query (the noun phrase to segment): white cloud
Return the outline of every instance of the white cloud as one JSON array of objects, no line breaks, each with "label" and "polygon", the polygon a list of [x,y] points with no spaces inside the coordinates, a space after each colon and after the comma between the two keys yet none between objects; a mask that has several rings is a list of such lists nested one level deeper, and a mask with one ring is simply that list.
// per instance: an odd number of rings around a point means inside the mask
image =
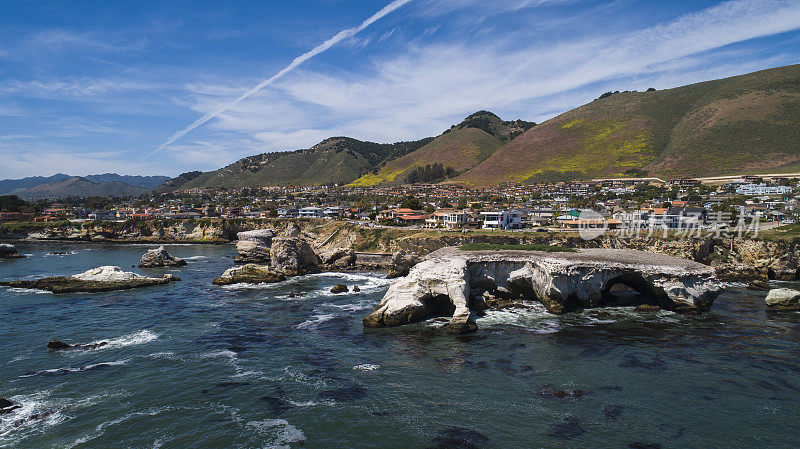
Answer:
[{"label": "white cloud", "polygon": [[[581,89],[621,80],[633,83],[659,83],[700,81],[690,76],[721,77],[766,67],[752,62],[700,69],[707,55],[699,59],[694,55],[717,50],[730,44],[800,28],[800,3],[791,1],[763,0],[758,1],[731,1],[662,24],[620,35],[553,43],[531,42],[523,46],[512,35],[490,44],[470,42],[418,45],[398,56],[374,59],[371,73],[333,75],[306,70],[298,72],[274,86],[272,91],[231,108],[214,124],[214,128],[247,133],[270,149],[285,149],[309,146],[330,135],[345,135],[379,141],[416,138],[441,131],[478,108],[525,113],[525,118],[543,119],[543,114],[560,112],[556,102],[561,101],[561,112],[597,96]],[[210,105],[204,105],[198,110],[211,110]],[[636,88],[618,85],[616,89]]]}]

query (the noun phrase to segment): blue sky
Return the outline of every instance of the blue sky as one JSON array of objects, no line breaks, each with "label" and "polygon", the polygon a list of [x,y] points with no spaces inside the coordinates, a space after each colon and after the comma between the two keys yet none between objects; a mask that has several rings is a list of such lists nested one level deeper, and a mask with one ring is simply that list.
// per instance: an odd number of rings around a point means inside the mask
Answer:
[{"label": "blue sky", "polygon": [[[772,0],[693,1],[467,0],[326,0],[302,1],[44,2],[4,0],[0,12],[0,179],[64,172],[79,175],[106,172],[176,175],[187,170],[212,170],[247,155],[308,147],[327,137],[342,135],[381,142],[414,139],[439,133],[472,112],[486,108],[506,119],[521,118],[540,122],[595,98],[604,91],[671,87],[800,62],[800,1]],[[345,30],[329,46],[238,103],[233,100],[287,67],[295,59]],[[158,151],[163,144],[205,115],[214,117]],[[369,18],[377,19],[358,32],[353,30]]]}]

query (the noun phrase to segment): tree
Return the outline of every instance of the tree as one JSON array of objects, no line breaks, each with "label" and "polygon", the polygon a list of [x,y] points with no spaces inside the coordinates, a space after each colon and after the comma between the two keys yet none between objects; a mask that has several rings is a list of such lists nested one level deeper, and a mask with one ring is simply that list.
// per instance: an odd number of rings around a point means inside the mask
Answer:
[{"label": "tree", "polygon": [[423,207],[420,201],[412,196],[406,196],[401,202],[399,207],[409,209],[415,210],[419,210],[423,208]]},{"label": "tree", "polygon": [[457,205],[457,209],[462,210],[467,208],[468,206],[468,202],[466,198],[462,197],[463,198],[460,198]]},{"label": "tree", "polygon": [[15,195],[7,195],[5,196],[0,196],[0,211],[17,212],[21,212],[27,209],[32,205],[21,199]]},{"label": "tree", "polygon": [[100,196],[91,196],[86,201],[86,207],[90,209],[104,209],[109,208],[110,202],[107,198]]}]

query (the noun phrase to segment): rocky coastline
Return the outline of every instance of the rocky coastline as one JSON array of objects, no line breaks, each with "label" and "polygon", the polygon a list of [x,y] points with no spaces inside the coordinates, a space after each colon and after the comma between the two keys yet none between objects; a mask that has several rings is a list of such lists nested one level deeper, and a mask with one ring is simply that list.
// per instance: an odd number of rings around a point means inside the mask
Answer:
[{"label": "rocky coastline", "polygon": [[623,285],[638,293],[633,305],[648,305],[683,313],[696,313],[708,311],[723,287],[711,267],[679,258],[640,251],[620,249],[587,249],[574,252],[502,251],[463,251],[456,248],[446,248],[435,252],[411,269],[408,275],[393,281],[379,306],[362,321],[366,328],[392,327],[421,321],[439,316],[452,317],[446,327],[449,333],[468,333],[477,329],[472,314],[481,314],[487,307],[487,302],[498,300],[537,300],[552,313],[559,314],[575,310],[625,304],[613,292],[614,286]]},{"label": "rocky coastline", "polygon": [[[587,241],[574,234],[521,232],[507,233],[450,232],[366,227],[351,223],[317,219],[216,219],[113,222],[58,223],[47,226],[34,225],[0,229],[0,239],[11,241],[42,241],[55,240],[104,243],[189,243],[220,244],[236,242],[239,253],[236,263],[261,263],[269,258],[266,250],[274,236],[282,235],[291,227],[293,233],[307,241],[320,257],[324,268],[329,271],[388,270],[400,265],[401,260],[392,260],[394,254],[403,253],[405,265],[412,265],[420,258],[441,248],[476,243],[509,244],[542,244],[576,248],[633,249],[683,258],[714,267],[719,279],[730,282],[741,282],[800,279],[800,244],[793,240],[746,239],[726,237],[687,238],[683,239],[651,237],[625,238],[610,235]],[[403,275],[408,270],[401,268],[395,275]]]}]

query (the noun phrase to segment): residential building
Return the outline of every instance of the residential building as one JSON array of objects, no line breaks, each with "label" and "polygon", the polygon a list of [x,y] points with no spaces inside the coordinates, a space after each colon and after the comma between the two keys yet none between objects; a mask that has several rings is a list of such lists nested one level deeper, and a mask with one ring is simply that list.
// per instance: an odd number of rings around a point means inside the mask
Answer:
[{"label": "residential building", "polygon": [[483,220],[482,229],[493,229],[497,230],[512,229],[521,229],[522,214],[521,211],[512,211],[502,210],[504,211],[482,212],[481,213]]}]

